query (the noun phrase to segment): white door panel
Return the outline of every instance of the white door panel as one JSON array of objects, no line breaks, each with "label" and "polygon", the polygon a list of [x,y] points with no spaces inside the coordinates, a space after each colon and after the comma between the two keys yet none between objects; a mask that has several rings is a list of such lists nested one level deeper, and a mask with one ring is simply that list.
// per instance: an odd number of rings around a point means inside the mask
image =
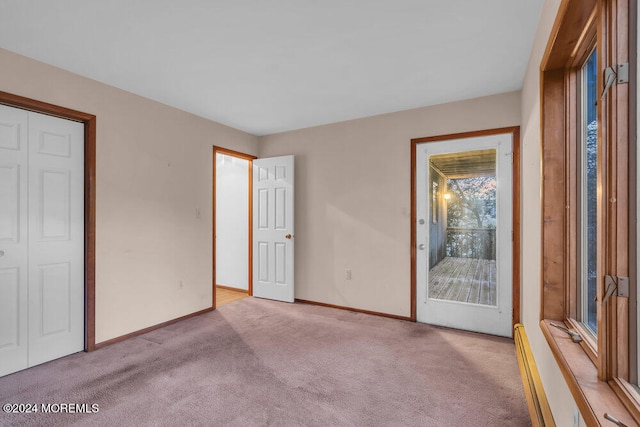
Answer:
[{"label": "white door panel", "polygon": [[0,376],[26,368],[28,356],[28,306],[28,261],[27,221],[23,218],[27,213],[27,170],[28,148],[27,144],[28,130],[28,115],[26,111],[0,105],[0,252],[0,313]]},{"label": "white door panel", "polygon": [[84,125],[74,122],[0,105],[0,376],[82,350],[84,346]]},{"label": "white door panel", "polygon": [[289,302],[294,302],[294,159],[292,155],[272,158],[258,159],[253,161],[253,265],[253,296]]},{"label": "white door panel", "polygon": [[29,362],[30,366],[82,350],[84,346],[84,130],[83,124],[30,112],[29,123],[29,145],[30,149],[29,166],[29,252],[30,286],[29,335],[30,343]]},{"label": "white door panel", "polygon": [[[512,134],[503,134],[419,144],[416,148],[416,200],[417,216],[416,233],[417,255],[416,271],[417,289],[417,321],[502,336],[512,337]],[[485,187],[469,187],[467,195],[461,192],[461,180],[479,177],[486,183],[491,182],[492,196],[481,203],[472,197],[488,194]],[[478,213],[479,206],[491,213],[487,218],[488,225],[483,225]],[[459,225],[475,215],[476,225]],[[450,199],[457,196],[459,201],[457,205]],[[451,210],[453,206],[463,206]]]}]

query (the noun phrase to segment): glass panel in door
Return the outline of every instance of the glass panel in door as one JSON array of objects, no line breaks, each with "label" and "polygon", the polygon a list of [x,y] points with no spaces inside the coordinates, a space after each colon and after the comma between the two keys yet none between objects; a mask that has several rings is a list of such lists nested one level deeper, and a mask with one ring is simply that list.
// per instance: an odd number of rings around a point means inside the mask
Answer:
[{"label": "glass panel in door", "polygon": [[428,295],[428,299],[492,306],[497,306],[496,248],[497,206],[496,149],[480,150],[430,155],[428,160],[429,168],[428,178],[430,183],[427,187],[431,193],[428,198],[430,202]]}]

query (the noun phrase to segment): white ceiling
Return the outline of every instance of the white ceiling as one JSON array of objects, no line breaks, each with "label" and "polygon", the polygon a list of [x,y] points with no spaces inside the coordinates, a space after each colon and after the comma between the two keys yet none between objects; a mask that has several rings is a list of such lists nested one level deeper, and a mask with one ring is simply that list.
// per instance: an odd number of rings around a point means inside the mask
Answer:
[{"label": "white ceiling", "polygon": [[95,0],[0,0],[0,46],[24,55],[257,135],[267,134],[521,89],[543,0]]}]

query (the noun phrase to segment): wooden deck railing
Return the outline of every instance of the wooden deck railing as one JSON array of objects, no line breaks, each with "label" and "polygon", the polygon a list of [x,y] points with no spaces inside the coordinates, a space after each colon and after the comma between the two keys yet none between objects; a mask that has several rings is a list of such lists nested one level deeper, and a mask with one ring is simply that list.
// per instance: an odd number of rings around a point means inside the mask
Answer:
[{"label": "wooden deck railing", "polygon": [[446,256],[451,257],[469,258],[495,260],[496,258],[496,228],[471,228],[447,227]]}]

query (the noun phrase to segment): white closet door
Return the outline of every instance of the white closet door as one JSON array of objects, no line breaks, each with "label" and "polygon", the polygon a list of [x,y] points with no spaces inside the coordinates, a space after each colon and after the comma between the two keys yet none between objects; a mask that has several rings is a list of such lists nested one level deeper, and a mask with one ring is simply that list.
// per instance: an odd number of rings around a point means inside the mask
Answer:
[{"label": "white closet door", "polygon": [[27,220],[27,185],[28,131],[27,127],[28,115],[26,111],[0,105],[0,376],[26,368],[28,363],[27,314],[28,263]]},{"label": "white closet door", "polygon": [[29,213],[28,217],[29,239],[29,367],[34,365],[83,350],[84,345],[84,124],[35,113],[29,113]]}]

